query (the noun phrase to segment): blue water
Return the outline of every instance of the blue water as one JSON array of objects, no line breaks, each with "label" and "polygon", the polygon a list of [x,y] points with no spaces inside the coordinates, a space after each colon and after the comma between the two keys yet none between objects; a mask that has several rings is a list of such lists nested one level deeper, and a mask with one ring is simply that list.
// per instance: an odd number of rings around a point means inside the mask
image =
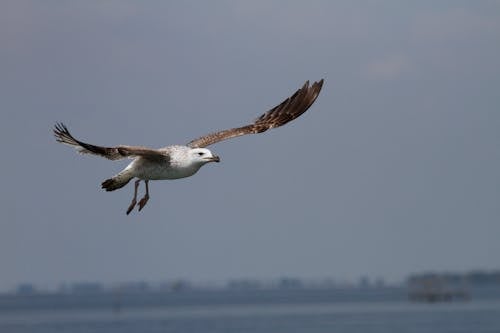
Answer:
[{"label": "blue water", "polygon": [[0,301],[0,332],[18,333],[71,332],[117,333],[140,332],[173,332],[196,333],[250,332],[259,333],[299,332],[322,333],[336,332],[343,333],[369,332],[434,333],[440,332],[487,333],[500,332],[500,299],[496,297],[474,297],[469,301],[430,304],[426,303],[413,303],[406,300],[402,292],[392,291],[381,293],[366,291],[345,292],[325,291],[299,291],[282,290],[278,291],[216,292],[207,293],[190,291],[178,294],[148,295],[125,295],[119,297],[119,307],[116,295],[76,296],[12,297]]}]

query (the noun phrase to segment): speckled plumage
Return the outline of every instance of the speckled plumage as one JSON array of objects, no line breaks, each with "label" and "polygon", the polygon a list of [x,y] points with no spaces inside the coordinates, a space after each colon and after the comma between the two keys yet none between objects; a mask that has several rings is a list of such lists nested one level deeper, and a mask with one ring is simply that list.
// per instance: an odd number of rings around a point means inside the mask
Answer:
[{"label": "speckled plumage", "polygon": [[[89,144],[74,138],[63,123],[55,124],[54,133],[58,142],[72,146],[80,153],[97,155],[112,160],[128,158],[134,159],[126,168],[116,175],[102,183],[102,187],[107,191],[113,191],[126,185],[131,179],[136,178],[133,199],[127,210],[128,215],[137,204],[140,212],[149,199],[149,192],[148,181],[153,180],[176,179],[192,176],[206,163],[220,161],[219,157],[204,147],[228,139],[247,134],[254,134],[263,132],[269,129],[281,126],[298,117],[302,114],[313,104],[322,88],[323,79],[310,85],[308,81],[291,96],[275,107],[263,114],[251,124],[236,128],[214,132],[191,141],[186,145],[174,145],[156,149],[138,146],[127,146],[123,145],[112,147],[106,147]],[[146,190],[145,196],[137,203],[137,190],[141,180],[145,182]]]}]

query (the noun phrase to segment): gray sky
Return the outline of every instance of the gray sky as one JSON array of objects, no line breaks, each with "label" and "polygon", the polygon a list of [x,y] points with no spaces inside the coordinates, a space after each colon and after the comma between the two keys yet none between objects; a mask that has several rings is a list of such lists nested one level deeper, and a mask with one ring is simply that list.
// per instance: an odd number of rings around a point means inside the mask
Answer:
[{"label": "gray sky", "polygon": [[[421,270],[499,269],[500,236],[500,3],[496,1],[197,1],[6,1],[0,2],[0,135],[3,177],[0,195],[0,290],[9,290],[25,280],[47,288],[74,281],[119,281],[185,278],[195,281],[214,281],[241,277],[266,278],[287,277],[357,279],[361,274],[396,281]],[[290,95],[307,80],[326,79],[321,95],[309,112],[289,125],[260,135],[243,137],[210,147],[222,158],[222,163],[206,165],[195,177],[174,181],[159,181],[151,183],[151,200],[142,212],[124,215],[134,189],[130,186],[115,192],[102,192],[100,182],[122,169],[128,161],[114,162],[79,154],[55,141],[50,130],[55,122],[64,121],[76,137],[100,145],[133,144],[156,147],[185,142],[208,132],[246,123]]]}]

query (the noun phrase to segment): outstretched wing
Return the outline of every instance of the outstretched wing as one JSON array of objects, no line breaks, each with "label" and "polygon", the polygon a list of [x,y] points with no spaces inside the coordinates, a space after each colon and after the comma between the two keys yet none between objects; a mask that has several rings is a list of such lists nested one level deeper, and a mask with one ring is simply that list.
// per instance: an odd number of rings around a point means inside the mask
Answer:
[{"label": "outstretched wing", "polygon": [[248,134],[254,134],[263,132],[269,129],[281,126],[302,115],[314,102],[318,96],[323,84],[323,79],[310,85],[308,81],[298,90],[294,94],[272,109],[263,114],[254,121],[254,123],[244,126],[216,132],[198,138],[189,142],[187,146],[194,147],[205,147],[224,140]]},{"label": "outstretched wing", "polygon": [[55,126],[53,131],[57,141],[74,147],[79,153],[86,154],[93,154],[112,160],[117,160],[132,157],[140,156],[144,158],[157,161],[160,160],[168,160],[169,156],[164,152],[154,149],[136,146],[124,146],[122,145],[114,147],[105,147],[89,144],[78,140],[73,137],[65,125],[61,123],[57,123]]}]

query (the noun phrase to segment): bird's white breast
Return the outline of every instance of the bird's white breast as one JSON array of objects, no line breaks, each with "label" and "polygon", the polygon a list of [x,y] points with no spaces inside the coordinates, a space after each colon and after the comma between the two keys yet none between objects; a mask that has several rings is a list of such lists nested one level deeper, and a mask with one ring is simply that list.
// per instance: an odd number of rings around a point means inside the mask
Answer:
[{"label": "bird's white breast", "polygon": [[190,148],[181,146],[171,146],[164,148],[168,150],[169,158],[162,161],[155,161],[140,157],[136,158],[127,168],[130,169],[137,178],[147,180],[177,179],[191,176],[199,170],[202,164],[196,163],[192,160],[187,152],[188,152]]}]

